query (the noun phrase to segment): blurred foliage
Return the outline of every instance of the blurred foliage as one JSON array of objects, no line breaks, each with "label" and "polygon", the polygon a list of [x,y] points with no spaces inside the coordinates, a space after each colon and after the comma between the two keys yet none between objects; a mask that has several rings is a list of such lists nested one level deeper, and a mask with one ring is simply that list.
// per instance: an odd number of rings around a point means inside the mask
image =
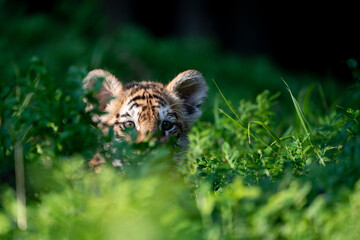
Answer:
[{"label": "blurred foliage", "polygon": [[[360,86],[360,72],[356,59],[349,59],[348,64],[356,81],[354,85],[346,89],[331,81],[321,84],[318,77],[289,73],[276,67],[266,58],[243,59],[225,53],[213,42],[207,39],[157,39],[137,27],[124,26],[114,30],[107,29],[107,20],[96,1],[56,2],[51,13],[39,12],[29,14],[26,2],[19,8],[11,2],[2,0],[0,4],[0,64],[2,72],[0,89],[0,239],[7,239],[359,239],[360,187],[360,110],[359,106]],[[125,81],[151,79],[166,82],[183,70],[194,68],[203,72],[211,89],[202,120],[197,122],[189,135],[190,147],[183,159],[173,160],[176,149],[149,141],[137,145],[114,141],[112,134],[106,135],[92,125],[90,115],[84,112],[83,98],[93,93],[83,93],[81,83],[88,70],[98,67],[108,69]],[[21,145],[24,153],[27,225],[19,228],[19,195],[15,186],[15,146]],[[106,162],[98,173],[88,168],[88,162],[97,151],[106,156]],[[214,78],[227,100],[222,99],[212,82]],[[280,77],[285,78],[291,88],[288,92]]]}]

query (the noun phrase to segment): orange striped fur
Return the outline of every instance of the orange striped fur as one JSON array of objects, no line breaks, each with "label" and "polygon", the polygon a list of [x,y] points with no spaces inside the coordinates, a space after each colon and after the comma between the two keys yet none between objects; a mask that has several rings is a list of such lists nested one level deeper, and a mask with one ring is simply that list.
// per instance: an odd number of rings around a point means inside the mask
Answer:
[{"label": "orange striped fur", "polygon": [[[180,73],[167,85],[150,81],[134,82],[123,85],[117,78],[108,72],[100,69],[96,69],[88,73],[84,81],[84,90],[92,89],[96,81],[102,80],[102,87],[95,96],[99,103],[99,110],[106,112],[102,115],[92,114],[93,121],[97,123],[99,127],[105,131],[112,125],[116,135],[127,141],[131,141],[130,137],[124,130],[128,128],[132,128],[136,130],[137,134],[136,142],[140,142],[160,131],[160,134],[156,140],[166,142],[169,137],[173,136],[177,138],[176,144],[183,149],[187,147],[188,141],[187,134],[190,129],[191,124],[201,115],[201,111],[200,107],[206,97],[208,88],[206,82],[200,72],[194,70],[190,70]],[[91,111],[95,106],[87,104],[87,111]]]}]

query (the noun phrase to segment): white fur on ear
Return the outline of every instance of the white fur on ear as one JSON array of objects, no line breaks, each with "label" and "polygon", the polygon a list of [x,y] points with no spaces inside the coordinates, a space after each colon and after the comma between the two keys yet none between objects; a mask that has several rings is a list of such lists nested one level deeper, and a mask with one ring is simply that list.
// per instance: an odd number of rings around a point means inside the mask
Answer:
[{"label": "white fur on ear", "polygon": [[201,111],[200,106],[204,101],[207,95],[208,87],[205,80],[200,72],[193,70],[188,70],[181,73],[176,76],[166,87],[170,92],[174,94],[183,101],[186,114],[189,122],[191,123],[199,117],[201,116]]},{"label": "white fur on ear", "polygon": [[[96,81],[103,80],[102,85],[99,91],[95,96],[99,103],[99,111],[104,111],[111,97],[114,97],[120,94],[122,90],[122,85],[120,81],[116,77],[110,73],[104,70],[100,69],[96,69],[89,72],[83,81],[83,88],[85,91],[92,90]],[[94,105],[88,103],[87,99],[84,100],[87,104],[86,111],[90,111],[94,109]]]}]

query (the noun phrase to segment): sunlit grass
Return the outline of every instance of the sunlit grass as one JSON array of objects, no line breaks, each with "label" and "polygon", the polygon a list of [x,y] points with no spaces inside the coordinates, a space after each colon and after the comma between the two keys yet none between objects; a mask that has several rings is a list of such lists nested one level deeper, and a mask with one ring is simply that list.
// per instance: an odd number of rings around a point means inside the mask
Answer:
[{"label": "sunlit grass", "polygon": [[[109,36],[103,32],[99,19],[100,14],[94,14],[94,3],[81,15],[70,15],[75,18],[66,25],[46,15],[27,17],[10,15],[0,7],[1,26],[5,33],[0,38],[2,74],[0,84],[0,239],[243,239],[360,239],[359,233],[360,171],[360,111],[358,102],[360,94],[359,71],[355,59],[347,61],[357,82],[347,92],[332,82],[319,83],[317,77],[309,78],[295,74],[280,80],[287,71],[275,67],[268,58],[243,59],[221,53],[214,42],[207,40],[169,39],[155,39],[144,31],[131,27],[124,27]],[[203,117],[193,125],[189,134],[190,146],[183,158],[174,160],[174,149],[149,141],[138,144],[115,142],[112,134],[105,135],[92,123],[83,101],[82,80],[89,69],[102,67],[112,71],[125,82],[135,80],[156,80],[167,82],[178,72],[191,68],[202,71],[210,87],[209,96],[203,108]],[[97,173],[88,168],[88,162],[97,151],[104,154],[106,162]],[[345,101],[339,101],[330,92],[331,87]],[[114,167],[112,163],[114,159],[123,161]],[[40,32],[48,33],[45,38]]]}]

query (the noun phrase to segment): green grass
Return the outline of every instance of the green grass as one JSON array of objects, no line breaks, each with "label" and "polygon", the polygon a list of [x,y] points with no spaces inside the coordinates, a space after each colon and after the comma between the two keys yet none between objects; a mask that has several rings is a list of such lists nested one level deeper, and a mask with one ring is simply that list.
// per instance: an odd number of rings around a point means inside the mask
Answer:
[{"label": "green grass", "polygon": [[[349,70],[353,72],[355,84],[346,88],[328,79],[324,81],[319,77],[290,73],[277,67],[265,58],[243,59],[222,53],[214,42],[204,39],[156,39],[144,31],[133,27],[124,27],[111,33],[107,32],[91,17],[96,11],[96,4],[82,5],[80,16],[66,15],[68,6],[66,0],[58,14],[66,18],[66,23],[46,14],[29,16],[19,14],[11,15],[0,7],[1,27],[5,34],[0,37],[1,56],[0,110],[0,239],[359,239],[360,187],[360,111],[359,107],[360,87],[360,72],[355,59],[348,60]],[[202,118],[194,124],[189,135],[190,145],[182,160],[173,161],[173,148],[152,142],[138,144],[114,143],[112,135],[103,136],[100,130],[92,127],[90,117],[84,110],[81,82],[87,71],[96,67],[107,68],[124,81],[151,79],[166,82],[179,72],[191,68],[201,70],[208,82],[210,90]],[[109,157],[99,174],[88,169],[87,161],[99,150]],[[120,167],[112,167],[112,159],[121,159],[127,163]],[[111,150],[105,146],[109,142],[113,143]],[[45,39],[42,32],[49,33]],[[65,36],[61,43],[57,40]]]}]

